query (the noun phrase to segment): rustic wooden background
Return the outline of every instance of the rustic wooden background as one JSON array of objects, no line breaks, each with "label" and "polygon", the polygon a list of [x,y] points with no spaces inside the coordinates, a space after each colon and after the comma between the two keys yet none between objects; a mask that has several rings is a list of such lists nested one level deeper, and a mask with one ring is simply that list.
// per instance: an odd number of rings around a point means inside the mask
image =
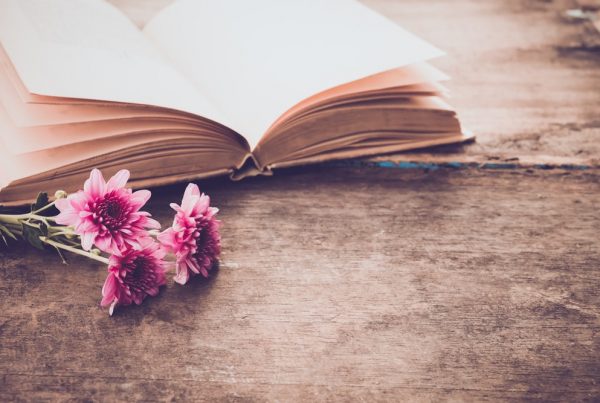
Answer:
[{"label": "rustic wooden background", "polygon": [[[600,50],[599,36],[589,21],[569,20],[564,11],[583,5],[592,9],[597,2],[514,0],[420,0],[394,1],[374,0],[365,2],[448,51],[449,56],[435,63],[455,77],[450,86],[464,122],[479,135],[477,144],[375,159],[380,163],[298,169],[236,183],[216,180],[201,184],[221,209],[224,245],[221,266],[210,279],[193,281],[187,288],[173,285],[141,306],[119,310],[113,319],[98,307],[105,268],[74,257],[69,265],[62,265],[56,256],[22,247],[0,250],[0,401],[224,400],[228,401],[381,400],[600,400]],[[113,0],[140,26],[169,0]],[[167,203],[180,197],[184,184],[155,190],[150,210],[166,225],[171,220]],[[415,161],[427,169],[402,169],[401,161]],[[456,162],[452,168],[430,162]]]}]

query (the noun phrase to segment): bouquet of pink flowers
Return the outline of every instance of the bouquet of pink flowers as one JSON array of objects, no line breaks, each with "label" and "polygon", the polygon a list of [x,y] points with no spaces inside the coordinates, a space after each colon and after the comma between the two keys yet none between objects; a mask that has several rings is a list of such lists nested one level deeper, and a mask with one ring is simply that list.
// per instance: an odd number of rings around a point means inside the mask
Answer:
[{"label": "bouquet of pink flowers", "polygon": [[[85,256],[107,265],[107,277],[102,288],[101,307],[109,306],[109,315],[113,314],[115,307],[141,303],[148,296],[156,296],[161,286],[166,285],[166,271],[175,268],[174,282],[185,285],[191,276],[200,274],[206,277],[217,260],[221,250],[219,228],[220,223],[216,218],[218,209],[210,206],[210,198],[199,190],[197,185],[189,184],[184,193],[181,205],[171,204],[176,213],[171,227],[159,233],[160,225],[148,212],[141,210],[151,197],[151,192],[147,190],[133,191],[125,186],[129,178],[129,171],[121,170],[106,182],[100,171],[94,168],[84,184],[83,189],[69,195],[62,191],[55,192],[55,201],[50,203],[47,194],[41,193],[28,214],[0,214],[0,236],[7,245],[9,238],[16,240],[20,238],[41,249],[47,246],[54,247],[66,264],[63,251]],[[46,214],[54,206],[60,213],[54,217]],[[173,261],[165,260],[168,253],[175,255]]]}]

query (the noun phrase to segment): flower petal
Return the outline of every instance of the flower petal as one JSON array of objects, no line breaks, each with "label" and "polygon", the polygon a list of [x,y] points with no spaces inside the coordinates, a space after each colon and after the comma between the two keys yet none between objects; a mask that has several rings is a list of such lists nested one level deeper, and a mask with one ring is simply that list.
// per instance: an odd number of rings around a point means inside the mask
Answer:
[{"label": "flower petal", "polygon": [[194,215],[200,214],[201,213],[205,213],[207,209],[208,209],[210,204],[210,199],[208,195],[202,194],[194,207],[193,211]]},{"label": "flower petal", "polygon": [[135,210],[137,210],[143,206],[150,198],[151,196],[151,192],[147,190],[139,190],[135,192],[130,196],[130,201],[133,206]]},{"label": "flower petal", "polygon": [[114,275],[111,273],[109,273],[102,288],[102,293],[103,297],[100,304],[104,307],[110,304],[117,299],[116,295],[117,289],[117,282]]},{"label": "flower petal", "polygon": [[195,206],[198,202],[200,200],[200,196],[196,195],[192,195],[188,197],[185,197],[182,201],[181,210],[187,215],[191,215],[193,211]]},{"label": "flower petal", "polygon": [[179,265],[177,265],[176,274],[174,277],[174,281],[182,285],[185,285],[189,279],[189,273],[187,269],[187,267],[182,267]]},{"label": "flower petal", "polygon": [[114,312],[115,307],[117,306],[118,302],[116,299],[110,306],[109,311],[109,316],[112,316]]},{"label": "flower petal", "polygon": [[159,229],[161,228],[161,224],[156,220],[151,218],[146,218],[146,220],[144,220],[144,225],[146,228],[153,229]]},{"label": "flower petal", "polygon": [[76,226],[80,219],[77,213],[72,211],[64,211],[66,212],[61,212],[61,213],[54,217],[54,219],[57,224],[69,226]]},{"label": "flower petal", "polygon": [[168,228],[157,236],[158,241],[166,248],[171,251],[174,251],[176,247],[177,243],[176,236],[176,232],[172,228]]},{"label": "flower petal", "polygon": [[85,193],[86,193],[94,198],[104,195],[105,191],[106,183],[102,174],[99,170],[95,168],[91,171],[89,179],[86,180],[84,184],[84,189]]},{"label": "flower petal", "polygon": [[94,241],[95,245],[102,251],[107,252],[112,252],[111,249],[111,238],[110,234],[107,234],[103,236],[97,236]]},{"label": "flower petal", "polygon": [[89,251],[93,245],[95,238],[97,234],[93,232],[84,232],[81,236],[81,240],[82,248],[87,251]]},{"label": "flower petal", "polygon": [[183,196],[183,200],[192,196],[200,196],[200,192],[199,188],[196,184],[190,183],[189,183],[186,188]]},{"label": "flower petal", "polygon": [[69,209],[70,211],[70,204],[69,199],[63,198],[64,199],[60,199],[56,200],[55,205],[56,208],[61,212],[67,211]]},{"label": "flower petal", "polygon": [[123,169],[118,172],[112,177],[111,177],[106,186],[106,192],[116,189],[124,187],[129,179],[130,175],[130,171]]}]

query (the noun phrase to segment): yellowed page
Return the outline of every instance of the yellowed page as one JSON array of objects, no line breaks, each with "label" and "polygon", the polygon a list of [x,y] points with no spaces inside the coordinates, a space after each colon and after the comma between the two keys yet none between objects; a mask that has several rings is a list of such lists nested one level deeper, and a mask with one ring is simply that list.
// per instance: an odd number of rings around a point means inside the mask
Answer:
[{"label": "yellowed page", "polygon": [[[277,124],[284,121],[291,116],[314,105],[340,97],[364,92],[379,91],[394,88],[426,83],[434,83],[448,79],[447,75],[436,68],[426,63],[422,62],[390,70],[366,77],[325,90],[301,101],[288,110],[277,119],[270,128],[269,131],[276,128]],[[268,131],[265,136],[269,134]]]},{"label": "yellowed page", "polygon": [[156,45],[226,116],[223,123],[244,135],[253,147],[270,125],[289,108],[306,98],[329,88],[380,72],[426,60],[441,54],[439,50],[354,0],[311,0],[299,1],[265,0],[242,1],[232,0],[180,0],[160,12],[143,31]]},{"label": "yellowed page", "polygon": [[160,106],[190,112],[219,122],[221,116],[204,95],[199,93],[189,81],[167,62],[162,57],[134,25],[118,10],[102,0],[0,0],[0,41],[26,88],[33,94],[58,97],[89,99]]},{"label": "yellowed page", "polygon": [[[143,144],[156,138],[161,140],[169,137],[167,136],[158,134],[153,136],[129,136],[125,138],[116,138],[96,141],[89,143],[78,143],[73,145],[47,150],[42,150],[22,155],[18,155],[11,153],[7,147],[0,147],[0,165],[1,170],[0,178],[4,181],[0,183],[0,188],[7,186],[10,182],[45,172],[53,172],[58,173],[66,165],[73,164],[83,160],[92,158],[105,153],[114,152],[124,148],[139,144]],[[3,145],[1,138],[0,145]]]},{"label": "yellowed page", "polygon": [[3,107],[16,127],[29,127],[55,125],[59,125],[71,123],[78,123],[131,118],[167,118],[190,121],[197,120],[190,115],[177,114],[169,110],[145,106],[138,106],[119,104],[99,104],[95,103],[83,104],[57,104],[24,102],[12,84],[0,65],[0,107]]},{"label": "yellowed page", "polygon": [[21,154],[68,145],[75,143],[99,139],[107,139],[114,136],[159,132],[173,134],[184,133],[200,135],[202,131],[195,125],[191,123],[151,118],[136,118],[109,120],[91,122],[73,123],[58,125],[27,127],[16,127],[11,121],[5,110],[0,105],[0,139],[13,154]]},{"label": "yellowed page", "polygon": [[[109,161],[122,165],[124,161],[141,160],[145,161],[148,167],[158,171],[162,168],[161,164],[154,161],[152,157],[176,152],[186,157],[180,161],[182,165],[198,162],[189,160],[195,155],[207,166],[214,164],[214,169],[231,168],[241,160],[245,154],[244,149],[216,143],[207,138],[203,139],[196,136],[188,136],[182,135],[176,138],[168,134],[158,132],[153,134],[133,134],[126,136],[119,136],[82,143],[76,143],[51,149],[41,150],[19,155],[10,152],[0,138],[0,189],[15,181],[21,181],[25,178],[42,174],[48,177],[69,175],[73,173],[73,165],[77,165],[81,169],[87,170],[96,165],[105,163]],[[225,154],[234,157],[224,161],[218,157]],[[131,151],[132,146],[136,148],[135,152]],[[159,147],[156,142],[162,142]]]}]

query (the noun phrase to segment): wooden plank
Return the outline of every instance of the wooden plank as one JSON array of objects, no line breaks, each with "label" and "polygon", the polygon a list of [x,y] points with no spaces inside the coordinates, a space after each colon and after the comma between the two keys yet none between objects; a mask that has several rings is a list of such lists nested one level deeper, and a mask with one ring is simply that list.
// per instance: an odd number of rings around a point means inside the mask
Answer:
[{"label": "wooden plank", "polygon": [[413,0],[398,2],[387,0],[371,0],[366,3],[445,50],[449,54],[434,63],[453,78],[447,83],[453,93],[450,101],[457,109],[464,125],[476,133],[477,143],[464,147],[446,148],[436,153],[414,153],[395,156],[391,160],[423,160],[444,158],[448,161],[489,161],[497,158],[531,162],[596,165],[600,163],[600,52],[600,35],[588,21],[574,21],[566,18],[565,11],[578,7],[575,1],[526,1],[520,0],[498,1],[457,0],[451,2],[442,0],[425,1]]},{"label": "wooden plank", "polygon": [[[557,172],[540,173],[462,170],[334,169],[324,172],[316,168],[234,183],[219,180],[202,185],[221,209],[224,252],[220,269],[207,281],[197,280],[185,288],[171,284],[159,297],[146,301],[142,306],[119,310],[113,319],[98,307],[105,268],[74,257],[67,267],[50,251],[46,253],[18,247],[0,253],[0,399],[165,400],[436,400],[440,399],[493,400],[532,398],[548,400],[576,400],[600,397],[600,303],[599,176],[587,173]],[[171,221],[167,203],[182,193],[183,185],[156,190],[151,209],[165,226]]]},{"label": "wooden plank", "polygon": [[[105,268],[74,257],[66,267],[54,255],[19,247],[0,249],[0,401],[29,400],[279,400],[480,400],[597,400],[600,396],[600,274],[600,207],[598,170],[419,170],[313,167],[235,183],[220,179],[202,184],[222,210],[224,249],[221,267],[208,281],[194,280],[187,288],[171,284],[160,296],[110,317],[97,306]],[[450,56],[435,63],[453,75],[454,102],[468,126],[479,134],[477,145],[382,158],[396,160],[522,161],[598,164],[598,61],[592,38],[583,25],[563,20],[563,11],[575,4],[569,1],[371,1],[365,2],[448,51]],[[170,0],[112,0],[140,26]],[[171,221],[167,203],[178,199],[184,185],[157,189],[150,209],[165,226]]]}]

